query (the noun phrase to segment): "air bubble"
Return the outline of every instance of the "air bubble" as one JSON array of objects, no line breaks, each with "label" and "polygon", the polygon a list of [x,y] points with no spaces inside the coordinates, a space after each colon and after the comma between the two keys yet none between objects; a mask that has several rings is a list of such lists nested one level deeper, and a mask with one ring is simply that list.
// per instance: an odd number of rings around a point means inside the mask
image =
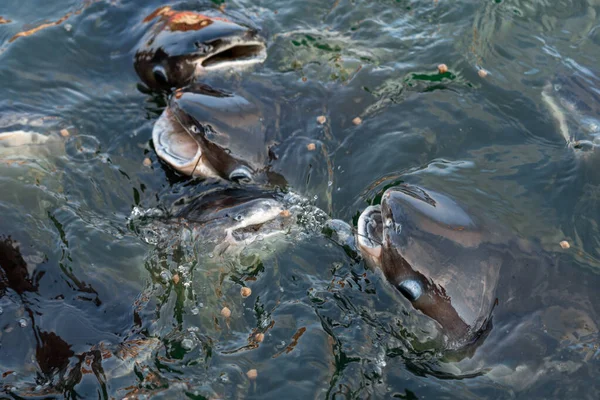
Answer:
[{"label": "air bubble", "polygon": [[23,328],[27,327],[28,323],[27,325],[27,320],[23,318],[20,318],[18,322],[21,328]]},{"label": "air bubble", "polygon": [[191,309],[191,313],[194,315],[198,315],[199,314],[199,310],[198,307],[195,307]]}]

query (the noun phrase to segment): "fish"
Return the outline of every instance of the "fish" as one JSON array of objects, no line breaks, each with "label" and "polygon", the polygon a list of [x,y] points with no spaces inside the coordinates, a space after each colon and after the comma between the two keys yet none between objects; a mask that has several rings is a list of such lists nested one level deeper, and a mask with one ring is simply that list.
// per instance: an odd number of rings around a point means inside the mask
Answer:
[{"label": "fish", "polygon": [[600,146],[600,111],[597,106],[600,101],[600,89],[591,78],[575,74],[558,74],[553,80],[546,82],[541,94],[542,101],[556,123],[558,130],[568,147],[580,152],[595,152]]},{"label": "fish", "polygon": [[171,98],[168,105],[154,125],[152,136],[155,151],[160,159],[181,174],[188,176],[208,178],[219,178],[240,183],[256,182],[266,178],[270,161],[276,158],[271,149],[275,142],[268,140],[268,130],[263,123],[262,112],[257,102],[227,91],[213,88],[203,84],[194,84],[183,89],[178,89]]},{"label": "fish", "polygon": [[287,243],[289,238],[296,234],[319,231],[328,218],[325,212],[310,204],[308,200],[292,192],[286,193],[276,189],[271,190],[258,186],[231,187],[227,186],[205,191],[166,212],[157,208],[144,209],[134,208],[130,217],[135,229],[145,242],[163,247],[174,242],[197,244],[203,246],[201,253],[224,258],[232,258],[260,243]]},{"label": "fish", "polygon": [[497,244],[501,238],[481,221],[472,217],[457,203],[446,195],[412,185],[405,184],[385,190],[380,204],[367,207],[361,214],[357,222],[356,245],[369,268],[382,272],[386,279],[413,308],[431,318],[438,324],[445,339],[445,349],[455,350],[478,345],[492,327],[492,313],[496,300],[495,294],[503,261],[501,249]]},{"label": "fish", "polygon": [[188,85],[198,77],[213,71],[220,71],[233,68],[244,68],[263,63],[267,56],[265,39],[257,29],[238,24],[226,18],[210,16],[190,11],[177,11],[165,6],[155,10],[142,21],[144,25],[153,23],[142,38],[134,57],[134,69],[146,86],[154,90],[167,90]]}]

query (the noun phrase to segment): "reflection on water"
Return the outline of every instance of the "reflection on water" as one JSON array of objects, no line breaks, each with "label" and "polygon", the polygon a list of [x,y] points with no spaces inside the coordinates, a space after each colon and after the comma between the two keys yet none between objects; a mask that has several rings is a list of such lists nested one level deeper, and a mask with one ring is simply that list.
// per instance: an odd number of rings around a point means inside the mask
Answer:
[{"label": "reflection on water", "polygon": [[[262,28],[268,43],[267,61],[246,71],[207,77],[205,83],[254,98],[267,111],[265,124],[276,128],[278,157],[272,168],[296,191],[333,217],[352,223],[367,205],[380,202],[384,188],[404,181],[445,194],[512,235],[518,246],[504,254],[510,265],[501,271],[491,334],[470,358],[451,357],[432,346],[426,333],[432,321],[416,311],[379,275],[323,235],[307,235],[264,253],[218,262],[196,246],[153,246],[142,241],[128,221],[133,207],[169,209],[219,183],[180,176],[157,158],[151,140],[152,126],[166,105],[164,95],[142,93],[133,65],[134,54],[146,28],[141,20],[164,2],[118,0],[46,2],[5,0],[0,6],[0,386],[6,396],[102,397],[149,396],[204,398],[385,398],[598,398],[600,269],[598,107],[600,72],[596,63],[600,48],[599,2],[593,0],[449,2],[433,1],[228,1],[174,2],[170,7],[224,13]],[[29,134],[25,143],[4,141],[19,131]],[[439,63],[448,64],[447,74],[436,71]],[[248,298],[239,294],[242,286],[252,289]]]}]

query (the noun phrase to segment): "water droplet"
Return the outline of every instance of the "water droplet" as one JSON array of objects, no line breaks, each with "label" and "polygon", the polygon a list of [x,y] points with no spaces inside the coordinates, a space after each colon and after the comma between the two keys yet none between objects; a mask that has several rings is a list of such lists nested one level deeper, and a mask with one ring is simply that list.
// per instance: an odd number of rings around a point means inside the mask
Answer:
[{"label": "water droplet", "polygon": [[170,280],[171,278],[171,273],[168,271],[165,270],[160,273],[160,275],[161,279],[166,282]]},{"label": "water droplet", "polygon": [[184,349],[189,351],[190,350],[194,348],[194,343],[191,339],[187,338],[183,340],[182,339],[181,345]]},{"label": "water droplet", "polygon": [[23,328],[27,327],[28,323],[27,325],[27,320],[23,318],[21,318],[18,322],[21,328]]}]

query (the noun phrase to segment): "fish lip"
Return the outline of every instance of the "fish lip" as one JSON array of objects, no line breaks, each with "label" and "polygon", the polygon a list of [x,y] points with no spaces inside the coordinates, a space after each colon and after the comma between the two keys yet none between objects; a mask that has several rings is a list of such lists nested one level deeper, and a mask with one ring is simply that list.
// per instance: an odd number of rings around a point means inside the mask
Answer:
[{"label": "fish lip", "polygon": [[[266,46],[264,42],[259,40],[233,40],[229,43],[220,47],[215,51],[208,55],[204,54],[198,54],[192,57],[196,66],[196,74],[200,74],[205,71],[209,72],[226,68],[235,67],[243,67],[262,63],[266,60],[267,56]],[[214,61],[225,53],[235,51],[248,52],[248,55],[243,58],[231,58],[224,61]]]}]

